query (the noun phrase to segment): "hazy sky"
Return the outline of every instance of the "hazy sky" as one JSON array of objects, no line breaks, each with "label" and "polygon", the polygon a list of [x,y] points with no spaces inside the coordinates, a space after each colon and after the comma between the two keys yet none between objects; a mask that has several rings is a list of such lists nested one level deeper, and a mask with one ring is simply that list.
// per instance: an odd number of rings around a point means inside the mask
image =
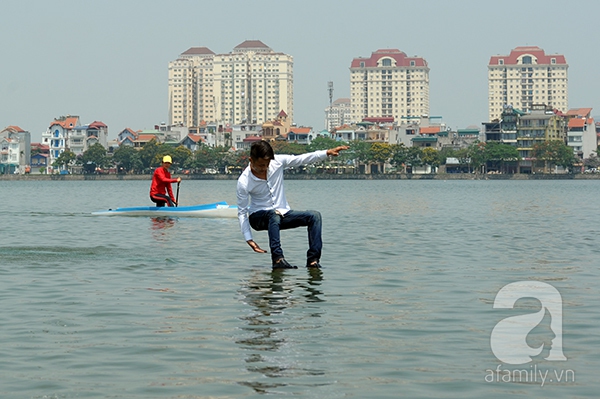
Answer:
[{"label": "hazy sky", "polygon": [[569,108],[593,107],[593,115],[600,115],[600,30],[596,23],[600,14],[600,0],[508,0],[496,2],[481,0],[368,0],[299,0],[295,1],[247,0],[206,1],[202,0],[3,0],[0,4],[0,129],[14,124],[32,133],[32,141],[38,141],[55,117],[78,114],[83,125],[98,120],[108,124],[111,140],[124,128],[143,129],[168,121],[168,63],[190,47],[206,46],[216,53],[228,53],[245,40],[260,40],[274,50],[294,56],[294,85],[295,123],[319,130],[324,128],[324,109],[329,103],[327,81],[334,81],[334,98],[350,97],[349,68],[353,57],[368,57],[377,49],[396,48],[411,56],[424,57],[430,67],[430,115],[443,116],[443,121],[453,129],[482,124],[487,118],[487,66],[491,55],[508,55],[513,48],[526,45],[539,46],[548,54],[564,54],[569,65]]}]

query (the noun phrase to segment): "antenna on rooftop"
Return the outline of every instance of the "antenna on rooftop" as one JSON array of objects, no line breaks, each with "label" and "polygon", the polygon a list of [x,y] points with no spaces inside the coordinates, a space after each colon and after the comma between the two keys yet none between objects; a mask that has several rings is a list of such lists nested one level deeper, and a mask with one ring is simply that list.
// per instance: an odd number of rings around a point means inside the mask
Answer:
[{"label": "antenna on rooftop", "polygon": [[329,105],[328,125],[328,131],[330,131],[334,128],[330,125],[332,124],[331,118],[332,110],[332,106],[333,90],[334,92],[333,85],[333,81],[328,81],[328,87],[329,99],[330,107]]}]

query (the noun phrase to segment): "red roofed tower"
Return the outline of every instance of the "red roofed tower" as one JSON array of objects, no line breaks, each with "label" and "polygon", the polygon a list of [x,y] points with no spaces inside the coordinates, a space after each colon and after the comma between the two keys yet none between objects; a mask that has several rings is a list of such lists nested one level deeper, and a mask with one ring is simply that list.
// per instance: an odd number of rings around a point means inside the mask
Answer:
[{"label": "red roofed tower", "polygon": [[489,120],[491,121],[500,117],[505,107],[509,106],[526,111],[532,109],[533,105],[542,104],[565,113],[568,109],[568,65],[564,56],[559,54],[549,55],[545,54],[544,50],[536,46],[521,46],[512,50],[509,55],[500,55],[492,56],[488,65],[489,109]]},{"label": "red roofed tower", "polygon": [[369,58],[353,58],[350,69],[351,77],[351,113],[353,122],[358,122],[367,117],[392,117],[397,121],[406,116],[419,116],[429,114],[429,68],[425,59],[418,57],[409,57],[402,51],[395,49],[381,49],[372,53]]}]

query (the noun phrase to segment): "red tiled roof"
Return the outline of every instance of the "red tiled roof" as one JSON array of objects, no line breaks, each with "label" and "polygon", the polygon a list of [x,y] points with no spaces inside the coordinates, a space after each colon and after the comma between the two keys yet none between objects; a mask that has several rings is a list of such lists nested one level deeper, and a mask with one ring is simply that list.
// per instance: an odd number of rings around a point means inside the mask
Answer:
[{"label": "red tiled roof", "polygon": [[135,141],[151,141],[151,140],[156,138],[156,135],[152,134],[139,134],[136,139]]},{"label": "red tiled roof", "polygon": [[393,123],[394,121],[394,117],[366,117],[361,121],[365,122],[380,123]]},{"label": "red tiled roof", "polygon": [[588,118],[592,111],[592,108],[574,108],[576,109],[571,109],[567,111],[566,115],[569,116],[578,116],[584,118]]},{"label": "red tiled roof", "polygon": [[206,47],[191,47],[191,48],[182,53],[182,55],[212,55],[216,54],[213,51]]},{"label": "red tiled roof", "polygon": [[201,142],[203,140],[201,135],[197,134],[191,134],[191,133],[186,136],[196,143]]},{"label": "red tiled roof", "polygon": [[522,47],[517,47],[511,51],[510,55],[500,55],[492,56],[490,59],[489,65],[500,65],[500,60],[503,60],[503,65],[517,65],[518,58],[524,55],[530,55],[537,59],[537,64],[548,65],[552,64],[552,59],[554,59],[556,65],[566,65],[566,60],[564,55],[554,54],[556,55],[546,55],[543,49],[536,46],[520,46]]},{"label": "red tiled roof", "polygon": [[254,142],[262,140],[262,137],[260,136],[251,136],[243,139],[243,142]]},{"label": "red tiled roof", "polygon": [[13,132],[24,132],[24,130],[20,128],[21,127],[14,125],[10,125],[12,126],[8,126],[5,130],[9,130]]},{"label": "red tiled roof", "polygon": [[40,143],[32,142],[31,144],[31,148],[36,148],[42,150],[46,149],[47,150],[49,149],[49,145],[44,144]]},{"label": "red tiled roof", "polygon": [[259,40],[247,40],[242,43],[236,46],[235,49],[248,48],[269,48],[268,46],[263,43]]},{"label": "red tiled roof", "polygon": [[286,112],[283,110],[282,109],[278,115],[278,117],[286,117],[288,116]]},{"label": "red tiled roof", "polygon": [[569,128],[582,127],[584,127],[586,122],[586,120],[582,118],[573,118],[569,120],[568,125]]},{"label": "red tiled roof", "polygon": [[66,129],[74,128],[78,124],[78,120],[79,118],[75,116],[73,117],[69,116],[71,117],[67,117],[63,120],[55,120],[51,122],[50,127],[54,125],[58,125]]},{"label": "red tiled roof", "polygon": [[357,68],[361,67],[361,63],[364,63],[364,67],[378,67],[378,61],[384,58],[391,58],[395,60],[398,67],[406,67],[411,66],[411,61],[414,61],[414,67],[427,67],[427,62],[422,57],[409,57],[403,52],[397,49],[380,49],[372,53],[370,58],[354,58],[351,64],[351,68]]},{"label": "red tiled roof", "polygon": [[103,128],[107,128],[108,126],[102,122],[100,121],[94,121],[88,126],[91,128],[99,129]]},{"label": "red tiled roof", "polygon": [[288,133],[302,134],[306,134],[310,133],[311,129],[310,127],[292,127],[294,128],[290,128]]},{"label": "red tiled roof", "polygon": [[421,127],[419,131],[421,135],[422,134],[436,134],[440,132],[440,127],[438,126],[433,126],[431,127]]}]

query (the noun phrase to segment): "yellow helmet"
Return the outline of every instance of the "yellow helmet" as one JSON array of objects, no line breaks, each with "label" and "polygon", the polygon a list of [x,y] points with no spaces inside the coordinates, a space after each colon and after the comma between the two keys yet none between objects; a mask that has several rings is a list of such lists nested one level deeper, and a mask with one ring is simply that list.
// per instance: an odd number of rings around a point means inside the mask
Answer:
[{"label": "yellow helmet", "polygon": [[162,160],[163,163],[172,163],[172,159],[171,156],[167,155],[165,155]]}]

